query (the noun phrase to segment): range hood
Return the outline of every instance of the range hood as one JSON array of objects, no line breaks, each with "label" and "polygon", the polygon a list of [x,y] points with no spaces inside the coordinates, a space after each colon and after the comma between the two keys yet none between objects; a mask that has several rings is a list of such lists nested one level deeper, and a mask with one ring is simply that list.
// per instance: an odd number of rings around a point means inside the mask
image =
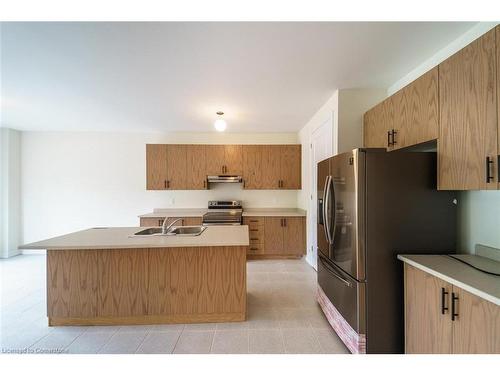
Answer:
[{"label": "range hood", "polygon": [[231,175],[217,175],[215,176],[207,176],[207,179],[208,183],[240,183],[242,182],[242,178],[241,176]]}]

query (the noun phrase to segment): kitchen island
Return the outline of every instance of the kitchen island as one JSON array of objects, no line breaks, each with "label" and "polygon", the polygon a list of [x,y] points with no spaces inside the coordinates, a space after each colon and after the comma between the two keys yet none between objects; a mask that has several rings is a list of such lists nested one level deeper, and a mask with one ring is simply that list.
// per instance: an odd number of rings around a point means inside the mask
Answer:
[{"label": "kitchen island", "polygon": [[198,236],[133,236],[143,228],[136,227],[118,228],[93,228],[21,246],[24,249],[47,249],[47,313],[50,326],[69,325],[103,325],[224,322],[243,321],[246,316],[246,251],[249,244],[248,226],[211,226]]}]

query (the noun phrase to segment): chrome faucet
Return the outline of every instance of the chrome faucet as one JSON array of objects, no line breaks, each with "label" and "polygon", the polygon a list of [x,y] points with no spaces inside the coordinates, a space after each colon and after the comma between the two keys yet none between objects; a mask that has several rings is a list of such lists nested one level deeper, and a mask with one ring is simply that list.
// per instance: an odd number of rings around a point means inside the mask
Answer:
[{"label": "chrome faucet", "polygon": [[172,222],[167,226],[167,222],[170,218],[168,217],[167,216],[163,222],[162,227],[162,234],[167,234],[171,227],[177,222],[181,220],[183,219],[181,218],[179,218],[175,220]]}]

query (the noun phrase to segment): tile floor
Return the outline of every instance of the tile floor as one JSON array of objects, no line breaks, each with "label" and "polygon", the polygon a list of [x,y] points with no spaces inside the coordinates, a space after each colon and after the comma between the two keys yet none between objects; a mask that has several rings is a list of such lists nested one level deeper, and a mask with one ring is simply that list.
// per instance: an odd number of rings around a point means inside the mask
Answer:
[{"label": "tile floor", "polygon": [[330,327],[315,300],[316,272],[303,260],[272,260],[248,262],[248,317],[247,321],[239,323],[205,324],[185,324],[131,326],[47,327],[45,285],[45,255],[23,255],[0,261],[0,346],[4,354],[12,349],[38,353],[271,353],[348,353],[347,349]]}]

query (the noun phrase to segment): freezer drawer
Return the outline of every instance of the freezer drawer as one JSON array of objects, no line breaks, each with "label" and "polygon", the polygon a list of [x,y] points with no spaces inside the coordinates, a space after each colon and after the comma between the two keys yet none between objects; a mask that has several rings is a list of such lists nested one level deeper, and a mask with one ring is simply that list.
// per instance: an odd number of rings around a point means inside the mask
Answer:
[{"label": "freezer drawer", "polygon": [[356,332],[362,334],[366,334],[365,313],[366,309],[365,298],[365,288],[366,286],[364,282],[359,282],[349,276],[332,263],[327,261],[324,256],[318,255],[318,283],[326,295],[335,307]]}]

